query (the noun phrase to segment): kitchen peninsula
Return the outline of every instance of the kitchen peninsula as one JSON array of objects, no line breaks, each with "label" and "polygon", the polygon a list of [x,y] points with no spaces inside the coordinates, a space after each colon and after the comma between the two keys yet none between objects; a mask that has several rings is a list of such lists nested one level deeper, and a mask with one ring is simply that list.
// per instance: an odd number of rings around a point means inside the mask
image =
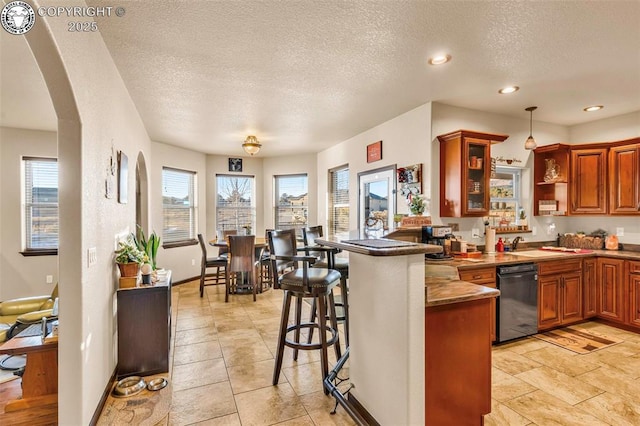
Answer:
[{"label": "kitchen peninsula", "polygon": [[[440,252],[441,247],[404,241],[386,239],[372,240],[343,240],[330,237],[316,240],[317,243],[349,252],[350,349],[349,376],[354,388],[349,394],[349,401],[362,408],[379,424],[402,424],[407,425],[444,424],[435,420],[437,410],[468,414],[480,424],[483,415],[490,411],[490,301],[499,294],[497,290],[461,281],[454,277],[426,277],[424,253]],[[473,382],[463,375],[450,375],[458,366],[474,376]],[[465,392],[468,386],[476,386],[475,381],[482,387]],[[469,347],[460,346],[464,341],[471,342]],[[458,377],[459,380],[444,380],[448,377]],[[457,395],[457,400],[449,399],[453,394]],[[457,356],[452,356],[451,351],[457,351]]]}]

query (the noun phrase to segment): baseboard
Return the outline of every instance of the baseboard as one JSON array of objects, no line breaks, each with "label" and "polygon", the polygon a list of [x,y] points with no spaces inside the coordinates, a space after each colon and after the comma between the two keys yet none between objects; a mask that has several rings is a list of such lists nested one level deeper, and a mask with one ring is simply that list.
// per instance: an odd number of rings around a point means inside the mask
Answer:
[{"label": "baseboard", "polygon": [[90,422],[90,426],[94,426],[97,425],[98,421],[106,403],[108,397],[115,383],[117,375],[117,367],[113,372],[107,384],[102,396],[94,413],[92,417]]},{"label": "baseboard", "polygon": [[199,275],[197,276],[196,276],[188,278],[178,281],[172,281],[172,286],[180,285],[181,284],[185,284],[191,282],[195,280],[200,280],[200,275]]},{"label": "baseboard", "polygon": [[368,425],[373,426],[381,426],[376,420],[367,410],[357,399],[351,392],[347,396],[347,400],[351,405],[354,410],[366,421]]}]

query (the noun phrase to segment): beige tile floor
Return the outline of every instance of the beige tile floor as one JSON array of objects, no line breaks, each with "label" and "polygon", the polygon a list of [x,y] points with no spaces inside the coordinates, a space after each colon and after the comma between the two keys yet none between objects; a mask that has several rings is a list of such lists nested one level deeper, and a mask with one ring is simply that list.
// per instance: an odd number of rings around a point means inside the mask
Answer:
[{"label": "beige tile floor", "polygon": [[[270,290],[258,296],[258,301],[253,303],[251,295],[235,295],[225,304],[223,286],[205,287],[205,297],[200,298],[196,281],[172,288],[172,321],[173,333],[171,378],[173,385],[172,407],[167,421],[168,425],[349,425],[354,424],[340,406],[336,415],[329,415],[335,401],[322,392],[318,351],[301,353],[297,362],[292,361],[291,352],[287,349],[278,387],[271,384],[281,307],[282,292]],[[591,322],[577,326],[609,336],[624,339],[621,343],[587,355],[580,355],[534,338],[530,338],[493,348],[492,413],[485,417],[485,425],[640,425],[640,335]],[[335,363],[335,357],[330,350],[330,362]]]}]

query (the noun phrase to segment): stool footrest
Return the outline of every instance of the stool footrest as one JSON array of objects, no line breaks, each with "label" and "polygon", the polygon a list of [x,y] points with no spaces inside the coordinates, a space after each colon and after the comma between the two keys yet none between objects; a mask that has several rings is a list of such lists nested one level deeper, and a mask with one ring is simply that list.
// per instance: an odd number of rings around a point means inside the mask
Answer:
[{"label": "stool footrest", "polygon": [[[321,343],[314,343],[296,342],[285,337],[284,343],[285,345],[294,349],[305,350],[317,350],[322,348]],[[291,332],[296,330],[305,328],[314,329],[318,329],[320,328],[318,324],[313,322],[304,322],[297,325],[292,325],[288,326],[286,332],[287,334]],[[331,333],[331,338],[327,340],[327,347],[335,344],[338,338],[338,331],[331,327],[327,326],[325,330]]]}]

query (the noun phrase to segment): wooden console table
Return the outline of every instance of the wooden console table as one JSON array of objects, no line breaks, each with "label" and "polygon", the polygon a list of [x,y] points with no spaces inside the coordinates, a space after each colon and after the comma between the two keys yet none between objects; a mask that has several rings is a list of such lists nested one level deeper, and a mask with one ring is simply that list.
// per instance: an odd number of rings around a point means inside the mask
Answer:
[{"label": "wooden console table", "polygon": [[26,354],[27,358],[25,369],[22,379],[22,398],[8,402],[5,407],[5,412],[16,411],[37,406],[57,403],[58,394],[58,341],[43,342],[41,336],[31,337],[14,337],[0,346],[0,354],[19,355]]}]

